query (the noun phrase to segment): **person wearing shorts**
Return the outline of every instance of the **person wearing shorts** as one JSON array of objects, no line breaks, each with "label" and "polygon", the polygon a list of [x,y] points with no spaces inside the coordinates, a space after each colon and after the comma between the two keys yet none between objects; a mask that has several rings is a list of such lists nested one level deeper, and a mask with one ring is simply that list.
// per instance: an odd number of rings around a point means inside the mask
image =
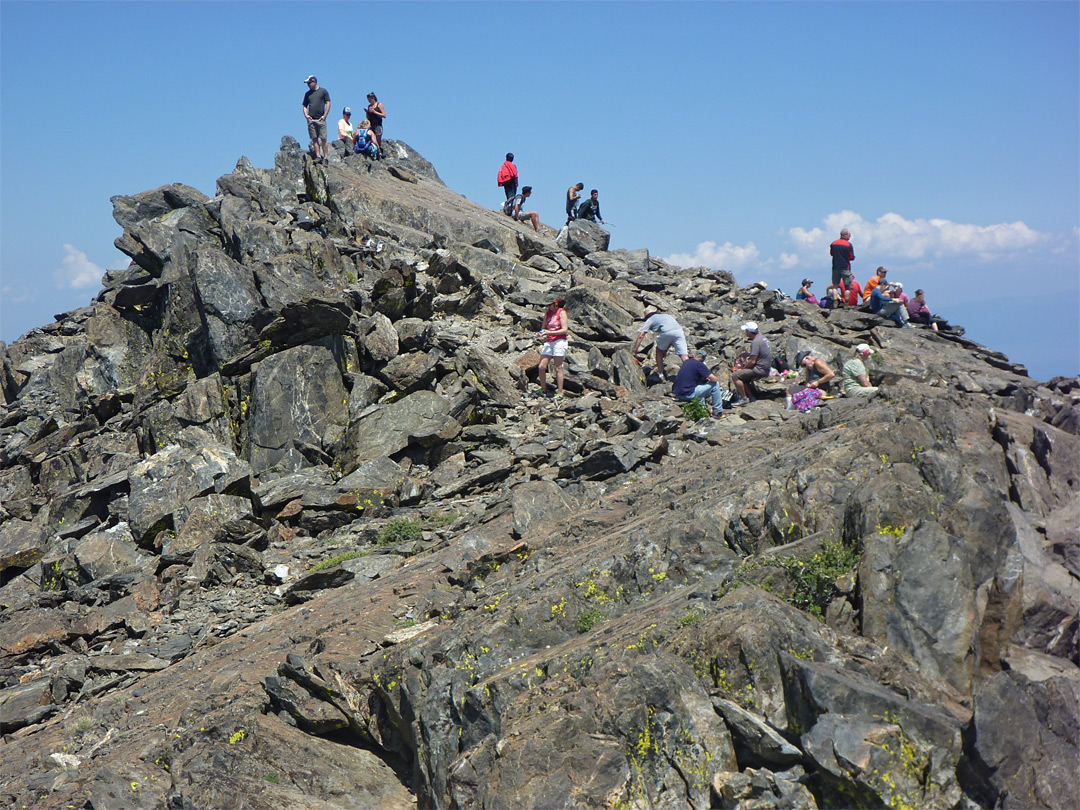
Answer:
[{"label": "person wearing shorts", "polygon": [[653,310],[647,317],[635,341],[632,353],[636,357],[639,347],[647,332],[653,332],[655,336],[655,347],[656,369],[662,383],[665,379],[664,360],[668,351],[673,349],[683,362],[689,358],[687,344],[684,332],[673,316]]},{"label": "person wearing shorts", "polygon": [[532,186],[524,186],[520,194],[516,195],[504,204],[504,211],[508,206],[510,209],[510,215],[514,220],[522,222],[530,222],[534,228],[534,231],[539,231],[539,216],[537,211],[527,211],[523,210],[525,202],[532,192]]},{"label": "person wearing shorts", "polygon": [[556,296],[549,305],[544,315],[543,326],[538,335],[544,342],[538,367],[538,380],[542,395],[547,396],[546,376],[549,360],[553,363],[557,384],[556,398],[562,398],[564,383],[563,360],[568,350],[568,315],[564,307],[565,299]]},{"label": "person wearing shorts", "polygon": [[747,384],[759,379],[766,377],[770,374],[772,355],[771,347],[767,339],[759,333],[759,328],[756,322],[748,321],[742,325],[741,330],[747,339],[751,339],[751,346],[749,356],[744,363],[742,368],[733,372],[732,379],[739,397],[731,405],[738,407],[749,403]]},{"label": "person wearing shorts", "polygon": [[384,105],[378,101],[376,94],[371,92],[366,96],[369,103],[366,109],[366,115],[369,122],[371,131],[378,151],[378,159],[384,158],[382,142],[383,130],[382,122],[387,117]]},{"label": "person wearing shorts", "polygon": [[328,163],[328,149],[326,120],[331,108],[329,92],[318,86],[316,77],[310,74],[305,81],[308,89],[304,96],[302,105],[308,128],[308,133],[314,146],[316,162]]}]

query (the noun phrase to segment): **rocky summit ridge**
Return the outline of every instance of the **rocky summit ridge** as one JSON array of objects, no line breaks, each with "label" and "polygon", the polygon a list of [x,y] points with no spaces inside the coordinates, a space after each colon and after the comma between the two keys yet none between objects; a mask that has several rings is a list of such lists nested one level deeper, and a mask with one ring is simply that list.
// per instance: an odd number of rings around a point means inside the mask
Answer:
[{"label": "rocky summit ridge", "polygon": [[[323,168],[286,137],[270,170],[241,159],[211,199],[182,183],[112,200],[129,268],[107,274],[96,300],[0,350],[0,806],[55,808],[602,808],[1068,808],[1080,803],[1078,625],[1080,605],[1080,379],[1037,381],[1002,355],[952,332],[900,329],[867,312],[822,310],[708,268],[676,269],[640,250],[608,250],[608,233],[588,222],[538,234],[447,189],[432,166],[406,144],[389,141],[385,162],[336,153]],[[859,342],[874,346],[871,399],[833,399],[807,413],[785,410],[782,386],[764,385],[756,402],[721,420],[692,421],[628,350],[647,307],[675,312],[692,341],[725,367],[743,346],[737,325],[754,318],[783,359],[811,349],[837,369]],[[541,311],[556,290],[566,298],[572,333],[564,404],[531,397]]]}]

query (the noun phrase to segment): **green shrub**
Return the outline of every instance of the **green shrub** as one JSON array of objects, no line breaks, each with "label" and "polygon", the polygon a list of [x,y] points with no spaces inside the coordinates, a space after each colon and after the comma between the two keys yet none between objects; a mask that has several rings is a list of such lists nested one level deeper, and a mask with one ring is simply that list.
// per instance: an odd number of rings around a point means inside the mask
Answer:
[{"label": "green shrub", "polygon": [[[821,549],[806,557],[789,556],[775,557],[767,556],[745,561],[734,574],[735,583],[751,582],[750,573],[769,567],[776,567],[785,571],[794,583],[791,592],[777,594],[791,604],[819,618],[823,617],[826,607],[841,593],[834,587],[839,578],[854,571],[860,557],[860,550],[830,539],[824,543]],[[772,590],[772,575],[758,586],[766,590]]]},{"label": "green shrub", "polygon": [[703,399],[699,397],[686,402],[681,403],[681,409],[685,417],[691,421],[698,421],[709,416],[709,411]]},{"label": "green shrub", "polygon": [[401,518],[390,521],[384,526],[379,535],[377,542],[379,546],[390,545],[412,540],[417,540],[422,537],[423,525],[419,519]]},{"label": "green shrub", "polygon": [[679,619],[679,627],[687,627],[695,625],[701,618],[701,614],[695,610],[690,610]]},{"label": "green shrub", "polygon": [[346,552],[327,559],[320,562],[311,568],[309,573],[314,573],[320,571],[325,570],[345,561],[365,556],[370,552],[364,550]]},{"label": "green shrub", "polygon": [[587,632],[593,628],[596,624],[604,621],[607,617],[607,613],[599,608],[590,608],[581,612],[578,617],[578,628],[580,632]]}]

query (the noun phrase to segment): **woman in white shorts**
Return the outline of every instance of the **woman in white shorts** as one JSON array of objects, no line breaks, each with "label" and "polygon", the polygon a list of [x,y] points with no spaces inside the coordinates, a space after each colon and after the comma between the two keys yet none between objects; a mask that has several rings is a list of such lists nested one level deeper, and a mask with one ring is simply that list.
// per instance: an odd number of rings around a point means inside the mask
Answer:
[{"label": "woman in white shorts", "polygon": [[567,353],[568,341],[568,315],[563,306],[566,300],[557,297],[552,300],[545,313],[542,328],[537,337],[545,341],[541,353],[541,358],[538,368],[539,383],[542,395],[547,395],[546,376],[549,359],[553,359],[554,370],[557,382],[556,398],[562,398],[564,382],[563,359]]}]

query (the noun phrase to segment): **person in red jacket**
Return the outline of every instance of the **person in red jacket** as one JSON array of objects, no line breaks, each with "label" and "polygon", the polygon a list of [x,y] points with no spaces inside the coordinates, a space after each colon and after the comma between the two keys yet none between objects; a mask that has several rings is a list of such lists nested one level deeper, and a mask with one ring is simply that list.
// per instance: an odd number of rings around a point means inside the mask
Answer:
[{"label": "person in red jacket", "polygon": [[505,196],[507,201],[517,194],[518,182],[518,170],[513,162],[514,158],[514,153],[507,153],[505,162],[500,169],[497,176],[497,184],[504,189]]},{"label": "person in red jacket", "polygon": [[830,244],[830,254],[832,258],[832,283],[838,285],[842,282],[849,284],[853,277],[851,269],[851,261],[856,258],[850,240],[851,232],[845,228],[840,231],[840,237]]}]

